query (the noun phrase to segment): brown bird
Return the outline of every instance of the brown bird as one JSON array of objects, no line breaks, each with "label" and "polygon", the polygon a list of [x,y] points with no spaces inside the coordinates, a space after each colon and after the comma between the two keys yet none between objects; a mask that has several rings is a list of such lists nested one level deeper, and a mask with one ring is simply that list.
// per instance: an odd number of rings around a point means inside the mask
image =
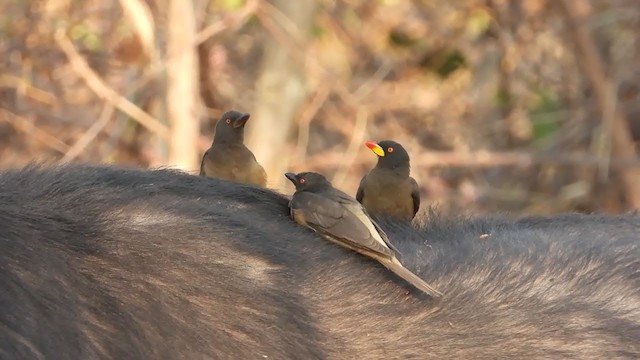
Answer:
[{"label": "brown bird", "polygon": [[350,196],[334,187],[323,175],[313,172],[303,172],[298,174],[286,173],[285,176],[295,185],[296,190],[291,199],[289,205],[290,215],[296,223],[310,228],[333,242],[376,260],[384,266],[417,288],[429,295],[435,297],[443,296],[440,292],[408,270],[400,263],[396,256],[397,250],[389,241],[387,236],[375,221],[370,218],[363,206]]},{"label": "brown bird", "polygon": [[204,153],[201,164],[200,171],[200,176],[215,177],[237,182],[253,184],[264,187],[266,186],[267,176],[265,170],[257,161],[254,155],[244,144],[244,127],[250,116],[250,113],[243,113],[236,111],[228,111],[217,121],[214,138],[211,147]]},{"label": "brown bird", "polygon": [[419,187],[415,179],[410,176],[410,159],[406,150],[397,142],[386,140],[378,143],[368,141],[364,144],[378,156],[378,161],[375,167],[361,179],[355,198],[366,208],[369,213],[375,216],[383,215],[411,222],[420,207],[420,196]]}]

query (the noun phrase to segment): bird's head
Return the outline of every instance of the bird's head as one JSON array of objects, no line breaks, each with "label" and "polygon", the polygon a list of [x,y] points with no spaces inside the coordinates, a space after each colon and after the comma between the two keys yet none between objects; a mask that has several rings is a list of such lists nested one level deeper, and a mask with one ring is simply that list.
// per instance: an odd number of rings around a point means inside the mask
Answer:
[{"label": "bird's head", "polygon": [[297,174],[289,172],[285,173],[285,177],[292,182],[296,189],[296,191],[308,191],[321,190],[332,186],[329,180],[324,176],[318,173],[314,172],[302,172]]},{"label": "bird's head", "polygon": [[217,123],[214,138],[214,142],[219,143],[235,143],[244,141],[244,126],[250,117],[250,113],[244,113],[232,110],[224,113]]},{"label": "bird's head", "polygon": [[372,141],[365,142],[365,145],[375,153],[378,157],[378,161],[377,166],[381,168],[395,169],[400,167],[404,168],[408,168],[410,164],[410,159],[408,153],[401,144],[391,140],[385,140],[377,143]]}]

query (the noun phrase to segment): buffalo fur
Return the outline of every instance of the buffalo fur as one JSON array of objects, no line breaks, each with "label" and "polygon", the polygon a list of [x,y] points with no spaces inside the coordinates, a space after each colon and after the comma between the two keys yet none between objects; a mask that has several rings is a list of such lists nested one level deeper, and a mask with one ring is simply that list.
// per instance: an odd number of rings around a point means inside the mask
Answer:
[{"label": "buffalo fur", "polygon": [[168,170],[147,171],[110,166],[70,165],[55,167],[30,166],[0,174],[0,359],[489,359],[504,358],[619,359],[640,357],[640,217],[632,214],[617,216],[568,214],[554,217],[500,218],[445,218],[433,212],[416,220],[414,226],[383,219],[379,222],[401,254],[402,263],[445,294],[441,301],[421,296],[375,261],[338,246],[289,220],[287,209],[288,198],[265,189]]}]

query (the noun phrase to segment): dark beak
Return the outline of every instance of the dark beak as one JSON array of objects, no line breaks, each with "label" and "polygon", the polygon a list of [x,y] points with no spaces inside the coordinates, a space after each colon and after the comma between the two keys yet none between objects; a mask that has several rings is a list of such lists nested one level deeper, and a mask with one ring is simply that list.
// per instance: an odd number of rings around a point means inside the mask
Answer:
[{"label": "dark beak", "polygon": [[288,172],[284,174],[287,179],[291,181],[294,185],[297,183],[297,178],[296,174],[289,172]]},{"label": "dark beak", "polygon": [[248,113],[244,113],[244,114],[234,121],[233,127],[235,128],[244,127],[246,123],[249,119],[250,118],[250,114]]}]

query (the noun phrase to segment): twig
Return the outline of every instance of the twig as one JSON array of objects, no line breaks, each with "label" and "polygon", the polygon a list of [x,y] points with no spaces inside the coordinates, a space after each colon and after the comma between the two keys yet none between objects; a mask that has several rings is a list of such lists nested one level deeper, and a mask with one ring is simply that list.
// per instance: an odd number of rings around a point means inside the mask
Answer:
[{"label": "twig", "polygon": [[249,0],[241,10],[222,20],[209,25],[197,33],[195,37],[195,45],[198,46],[217,34],[228,28],[235,28],[240,27],[246,23],[249,20],[250,16],[254,14],[258,8],[258,0]]},{"label": "twig", "polygon": [[69,146],[55,137],[42,130],[27,119],[23,117],[11,112],[8,110],[0,108],[0,119],[6,121],[25,133],[30,137],[36,139],[50,148],[59,152],[60,153],[64,153],[69,150]]},{"label": "twig", "polygon": [[257,12],[258,16],[262,15],[267,14],[281,25],[284,31],[285,36],[288,36],[295,46],[300,47],[304,44],[302,44],[304,38],[303,34],[299,31],[298,26],[291,21],[288,16],[283,13],[280,9],[272,4],[266,1],[259,2],[259,10],[264,10],[261,12]]},{"label": "twig", "polygon": [[384,79],[393,69],[391,62],[385,61],[368,80],[355,90],[353,94],[356,99],[360,100],[367,96],[375,87],[375,86],[380,84]]},{"label": "twig", "polygon": [[[616,111],[615,100],[611,98],[614,93],[612,81],[607,77],[605,67],[600,57],[592,38],[585,27],[575,15],[579,13],[574,0],[562,0],[555,2],[566,21],[568,28],[572,35],[577,52],[576,56],[578,64],[586,75],[592,86],[599,107],[603,117],[603,129],[610,128],[610,142],[613,155],[617,158],[637,158],[634,145],[629,133],[626,116],[620,111]],[[628,203],[633,209],[640,209],[640,170],[635,168],[621,169],[621,179],[627,195]]]},{"label": "twig", "polygon": [[[599,167],[603,161],[595,156],[578,153],[539,155],[523,152],[496,152],[478,151],[471,153],[439,151],[431,151],[412,155],[411,163],[412,167],[478,167],[483,168],[511,166],[525,168],[537,164],[571,165],[589,167]],[[303,163],[295,162],[291,167],[298,168],[311,164],[317,168],[328,168],[340,165],[344,161],[345,153],[324,153],[310,157]],[[634,157],[628,158],[611,159],[610,164],[613,168],[624,169],[631,167],[640,168],[640,159]],[[370,158],[354,160],[352,166],[370,163]]]},{"label": "twig", "polygon": [[[261,23],[271,36],[281,43],[286,50],[294,57],[300,61],[313,66],[323,76],[328,79],[333,77],[331,73],[323,67],[321,63],[307,52],[303,51],[299,40],[301,35],[295,30],[296,28],[286,16],[277,8],[265,2],[261,2],[259,8],[256,14]],[[344,103],[356,111],[358,115],[355,126],[357,134],[352,135],[346,162],[344,157],[339,160],[341,165],[332,181],[338,185],[344,181],[348,167],[352,165],[355,160],[356,154],[356,150],[362,141],[366,132],[366,124],[368,115],[361,106],[360,102],[365,95],[373,88],[373,84],[383,79],[386,75],[385,71],[389,71],[383,65],[370,82],[364,84],[360,89],[359,96],[355,96],[343,83],[330,80],[326,83],[332,84],[332,88],[340,97]],[[286,29],[289,29],[289,33],[285,32],[282,28],[276,25],[274,19],[279,20],[281,26]]]},{"label": "twig", "polygon": [[30,84],[25,80],[10,74],[4,74],[0,76],[0,85],[12,86],[17,88],[24,87],[26,95],[35,100],[47,105],[54,106],[57,101],[56,97],[52,94],[48,92],[38,88]]},{"label": "twig", "polygon": [[134,0],[121,0],[119,1],[124,13],[129,19],[130,22],[137,34],[144,52],[148,59],[155,59],[157,56],[155,49],[155,27],[154,20],[148,5],[144,1]]},{"label": "twig", "polygon": [[[194,47],[195,46],[199,46],[210,38],[227,29],[230,27],[237,27],[241,26],[249,20],[250,15],[252,15],[257,7],[257,0],[252,0],[247,3],[243,9],[229,17],[209,25],[197,33]],[[147,67],[143,75],[131,86],[127,92],[128,95],[132,94],[147,84],[151,80],[155,78],[159,74],[166,69],[167,65],[163,63],[153,63],[148,67]]]},{"label": "twig", "polygon": [[149,130],[166,140],[169,138],[169,128],[154,118],[106,85],[90,67],[77,51],[71,41],[67,36],[62,29],[58,29],[55,35],[55,39],[58,44],[69,60],[73,69],[87,84],[92,91],[99,97],[103,99],[138,122]]},{"label": "twig", "polygon": [[60,163],[66,163],[73,160],[83,152],[86,148],[104,128],[112,117],[115,110],[112,104],[105,104],[97,121],[73,144],[60,161]]},{"label": "twig", "polygon": [[359,107],[357,114],[355,128],[348,147],[345,154],[342,155],[342,160],[339,164],[338,170],[332,180],[333,183],[337,186],[341,186],[347,176],[348,171],[353,165],[356,159],[358,153],[358,149],[363,142],[366,131],[369,113],[364,107]]},{"label": "twig", "polygon": [[[310,53],[301,50],[298,40],[300,37],[297,31],[290,29],[295,29],[290,20],[277,8],[266,2],[259,2],[259,11],[255,12],[264,28],[276,39],[284,45],[289,51],[291,55],[304,62],[315,67],[322,74],[327,78],[333,77],[328,70],[324,68],[317,58],[313,57]],[[346,103],[353,108],[356,109],[360,106],[359,102],[361,99],[356,97],[340,82],[332,81],[333,87],[342,99]],[[272,20],[271,17],[279,19],[282,23],[282,26],[288,28],[291,33],[287,33],[278,28]]]},{"label": "twig", "polygon": [[316,94],[307,108],[300,116],[298,124],[298,137],[296,146],[292,158],[302,161],[306,158],[306,152],[308,144],[310,124],[311,122],[330,94],[330,89],[326,86],[322,86]]}]

